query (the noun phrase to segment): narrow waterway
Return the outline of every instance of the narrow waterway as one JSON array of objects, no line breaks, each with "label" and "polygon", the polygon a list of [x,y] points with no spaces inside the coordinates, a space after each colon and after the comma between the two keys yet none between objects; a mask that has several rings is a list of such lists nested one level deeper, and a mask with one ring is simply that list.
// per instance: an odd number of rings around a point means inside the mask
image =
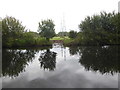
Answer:
[{"label": "narrow waterway", "polygon": [[65,47],[61,45],[57,44],[54,44],[53,47],[36,48],[26,49],[3,49],[2,69],[2,73],[3,77],[2,78],[2,82],[3,88],[118,88],[118,74],[120,70],[118,68],[118,48],[115,46],[91,46],[71,47]]}]

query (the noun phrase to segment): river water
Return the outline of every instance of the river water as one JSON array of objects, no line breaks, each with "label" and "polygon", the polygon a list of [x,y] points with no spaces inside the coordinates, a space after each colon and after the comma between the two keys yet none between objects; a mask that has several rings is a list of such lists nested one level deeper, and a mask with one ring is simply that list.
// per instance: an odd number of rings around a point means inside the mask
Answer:
[{"label": "river water", "polygon": [[2,82],[3,88],[118,88],[118,74],[120,71],[118,65],[118,57],[119,59],[118,50],[119,50],[117,46],[90,46],[70,47],[65,47],[61,45],[57,44],[55,46],[55,43],[52,47],[36,48],[16,49],[3,49],[2,62],[2,73],[3,77],[2,78]]}]

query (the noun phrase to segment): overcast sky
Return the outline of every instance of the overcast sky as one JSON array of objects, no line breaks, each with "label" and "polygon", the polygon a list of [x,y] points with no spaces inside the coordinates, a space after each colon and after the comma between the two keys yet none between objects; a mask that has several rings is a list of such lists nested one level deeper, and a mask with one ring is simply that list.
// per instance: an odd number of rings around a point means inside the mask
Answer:
[{"label": "overcast sky", "polygon": [[64,24],[66,27],[66,31],[72,30],[76,30],[79,31],[78,26],[83,19],[87,16],[90,16],[94,14],[99,14],[99,12],[104,11],[108,12],[112,12],[113,11],[118,12],[118,3],[120,0],[1,0],[0,3],[1,3],[0,8],[0,17],[4,18],[7,14],[7,16],[11,16],[15,17],[15,18],[20,20],[25,27],[26,25],[26,28],[31,30],[32,31],[37,31],[38,27],[38,22],[45,19],[52,19],[54,22],[56,26],[55,25],[56,32],[62,31],[61,30],[61,22],[63,21],[62,19],[64,18]]}]

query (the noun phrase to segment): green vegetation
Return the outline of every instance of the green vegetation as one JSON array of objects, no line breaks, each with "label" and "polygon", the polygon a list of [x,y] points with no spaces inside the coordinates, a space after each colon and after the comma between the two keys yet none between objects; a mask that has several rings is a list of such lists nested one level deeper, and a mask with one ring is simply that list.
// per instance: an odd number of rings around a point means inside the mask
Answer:
[{"label": "green vegetation", "polygon": [[5,17],[2,21],[2,41],[3,47],[20,47],[35,46],[40,46],[51,45],[51,42],[48,42],[45,37],[41,37],[38,33],[34,32],[27,32],[27,29],[26,31],[24,26],[22,26],[22,24],[18,21],[20,20],[18,20],[13,17]]},{"label": "green vegetation", "polygon": [[64,37],[69,35],[69,33],[67,32],[60,32],[56,35],[59,37]]},{"label": "green vegetation", "polygon": [[24,31],[25,29],[24,25],[23,27],[22,25],[19,21],[12,17],[5,17],[2,21],[2,37],[3,41],[2,39],[3,43],[2,41],[3,46],[12,46],[15,41],[20,39],[22,35],[22,33],[26,32]]},{"label": "green vegetation", "polygon": [[77,32],[73,30],[72,29],[69,33],[69,37],[72,38],[76,38],[77,36]]},{"label": "green vegetation", "polygon": [[79,24],[79,27],[80,31],[77,35],[77,36],[72,43],[65,43],[68,45],[116,45],[120,44],[120,13],[116,13],[116,15],[113,11],[113,13],[108,13],[104,12],[99,15],[88,16],[89,17],[85,18],[85,20],[80,23],[82,24]]},{"label": "green vegetation", "polygon": [[49,40],[59,40],[70,39],[69,37],[54,37]]},{"label": "green vegetation", "polygon": [[64,45],[65,45],[74,41],[74,39],[72,39],[66,36],[62,37],[54,37],[50,39],[51,41],[54,40],[62,40]]},{"label": "green vegetation", "polygon": [[0,24],[2,23],[2,41],[3,47],[18,47],[37,46],[45,46],[52,45],[51,40],[63,40],[65,46],[66,45],[119,45],[120,43],[120,13],[109,13],[103,12],[98,15],[89,16],[84,19],[79,25],[80,32],[79,30],[78,34],[76,31],[72,30],[69,32],[60,32],[57,34],[55,34],[55,28],[54,30],[55,25],[51,19],[43,20],[40,23],[39,21],[38,32],[39,33],[35,32],[27,31],[20,21],[16,19],[13,17],[8,17],[8,16],[4,18]]},{"label": "green vegetation", "polygon": [[40,35],[44,37],[49,41],[49,39],[55,36],[55,31],[54,27],[55,25],[52,20],[48,19],[49,20],[44,20],[40,22],[42,23],[39,23],[38,31]]}]

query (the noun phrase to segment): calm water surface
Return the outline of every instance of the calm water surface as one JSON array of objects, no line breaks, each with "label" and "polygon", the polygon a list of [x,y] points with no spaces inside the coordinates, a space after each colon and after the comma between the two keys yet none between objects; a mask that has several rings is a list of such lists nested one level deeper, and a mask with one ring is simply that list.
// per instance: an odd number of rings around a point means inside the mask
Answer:
[{"label": "calm water surface", "polygon": [[3,88],[118,88],[118,74],[120,70],[119,71],[118,64],[118,48],[115,46],[98,46],[100,47],[95,46],[91,46],[71,47],[65,47],[58,45],[53,45],[52,49],[48,47],[46,48],[24,49],[3,49],[2,71],[3,79],[2,77],[3,83]]}]

